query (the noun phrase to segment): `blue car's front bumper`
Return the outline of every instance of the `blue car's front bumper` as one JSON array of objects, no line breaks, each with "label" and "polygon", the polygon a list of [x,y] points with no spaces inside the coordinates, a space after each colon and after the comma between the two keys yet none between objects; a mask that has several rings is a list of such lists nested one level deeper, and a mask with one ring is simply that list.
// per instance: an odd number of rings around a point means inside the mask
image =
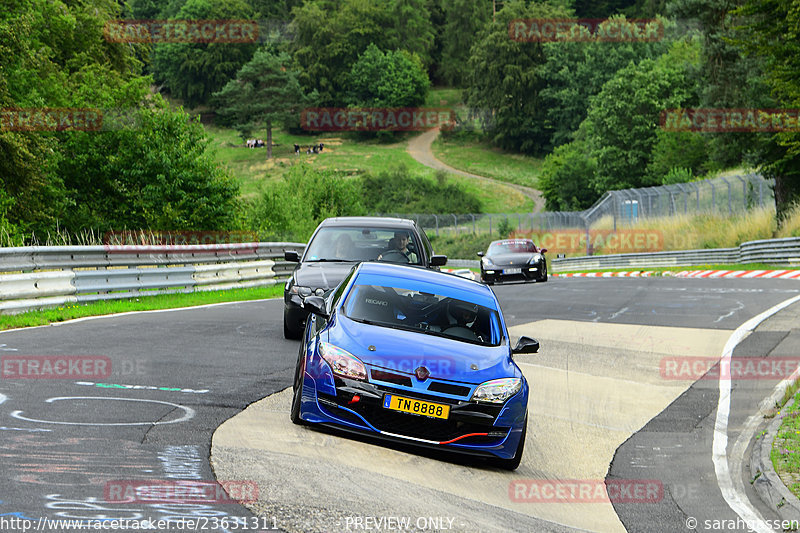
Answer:
[{"label": "blue car's front bumper", "polygon": [[[385,439],[476,455],[510,459],[515,455],[526,419],[528,391],[527,383],[523,380],[523,387],[518,393],[501,405],[481,403],[469,401],[475,386],[433,379],[419,380],[411,374],[395,371],[376,373],[376,368],[370,368],[371,380],[367,382],[334,376],[328,364],[313,350],[314,342],[307,344],[306,360],[300,409],[300,417],[307,422],[335,426]],[[450,405],[450,414],[447,420],[397,412],[382,407],[385,394],[391,394]],[[438,390],[446,392],[431,392],[431,387]]]}]

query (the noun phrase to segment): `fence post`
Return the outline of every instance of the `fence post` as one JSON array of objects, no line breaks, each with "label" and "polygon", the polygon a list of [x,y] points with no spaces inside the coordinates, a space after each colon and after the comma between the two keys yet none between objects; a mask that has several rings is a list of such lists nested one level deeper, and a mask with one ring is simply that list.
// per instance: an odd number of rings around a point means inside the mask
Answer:
[{"label": "fence post", "polygon": [[473,234],[476,234],[476,221],[475,216],[474,214],[470,214],[471,218],[472,216]]},{"label": "fence post", "polygon": [[728,191],[728,203],[729,217],[732,213],[732,194],[731,185],[729,181],[724,177],[720,178],[726,183]]},{"label": "fence post", "polygon": [[434,213],[435,225],[436,223],[435,231],[437,238],[439,235],[439,220],[437,215],[435,214]]}]

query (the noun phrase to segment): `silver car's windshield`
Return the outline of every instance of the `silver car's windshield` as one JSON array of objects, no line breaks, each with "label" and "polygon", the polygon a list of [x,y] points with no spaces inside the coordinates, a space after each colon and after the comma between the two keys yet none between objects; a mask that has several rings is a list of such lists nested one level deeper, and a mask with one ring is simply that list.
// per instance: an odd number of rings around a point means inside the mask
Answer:
[{"label": "silver car's windshield", "polygon": [[308,247],[304,261],[372,261],[377,260],[396,263],[418,265],[422,264],[417,240],[413,232],[397,228],[380,228],[376,229],[352,227],[323,227],[314,237]]},{"label": "silver car's windshield", "polygon": [[489,255],[518,253],[535,253],[537,250],[533,242],[529,240],[507,240],[496,242],[491,244],[488,250]]}]

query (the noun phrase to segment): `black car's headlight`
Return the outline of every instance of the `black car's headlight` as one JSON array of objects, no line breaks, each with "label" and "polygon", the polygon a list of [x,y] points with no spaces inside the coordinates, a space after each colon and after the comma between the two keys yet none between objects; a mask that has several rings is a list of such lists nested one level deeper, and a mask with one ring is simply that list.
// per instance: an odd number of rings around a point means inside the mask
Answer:
[{"label": "black car's headlight", "polygon": [[533,263],[537,263],[541,261],[542,261],[543,257],[541,254],[534,254],[531,259],[530,262]]},{"label": "black car's headlight", "polygon": [[304,298],[313,294],[320,296],[324,295],[325,289],[319,288],[314,289],[309,287],[294,285],[289,289],[290,294],[297,294]]},{"label": "black car's headlight", "polygon": [[337,346],[320,340],[319,345],[319,354],[329,365],[334,373],[352,379],[367,380],[366,368],[362,361],[347,351]]},{"label": "black car's headlight", "polygon": [[495,265],[494,264],[489,257],[483,257],[482,260],[484,266],[487,267],[492,267]]},{"label": "black car's headlight", "polygon": [[492,403],[502,403],[515,394],[522,388],[522,380],[519,378],[502,378],[485,382],[478,386],[473,394],[472,399],[474,401]]}]

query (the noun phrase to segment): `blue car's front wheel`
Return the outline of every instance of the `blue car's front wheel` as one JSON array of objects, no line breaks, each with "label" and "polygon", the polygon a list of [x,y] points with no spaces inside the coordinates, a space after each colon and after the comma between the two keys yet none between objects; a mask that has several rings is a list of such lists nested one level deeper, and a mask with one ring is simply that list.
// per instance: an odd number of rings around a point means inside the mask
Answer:
[{"label": "blue car's front wheel", "polygon": [[300,409],[302,398],[304,375],[305,371],[304,366],[305,357],[302,349],[301,349],[297,364],[293,386],[293,397],[290,414],[291,421],[295,424],[300,425],[304,425],[308,424],[300,418]]},{"label": "blue car's front wheel", "polygon": [[526,415],[522,431],[517,449],[514,457],[510,459],[496,459],[495,463],[498,467],[509,470],[515,470],[519,467],[524,450],[527,429],[528,417]]}]

